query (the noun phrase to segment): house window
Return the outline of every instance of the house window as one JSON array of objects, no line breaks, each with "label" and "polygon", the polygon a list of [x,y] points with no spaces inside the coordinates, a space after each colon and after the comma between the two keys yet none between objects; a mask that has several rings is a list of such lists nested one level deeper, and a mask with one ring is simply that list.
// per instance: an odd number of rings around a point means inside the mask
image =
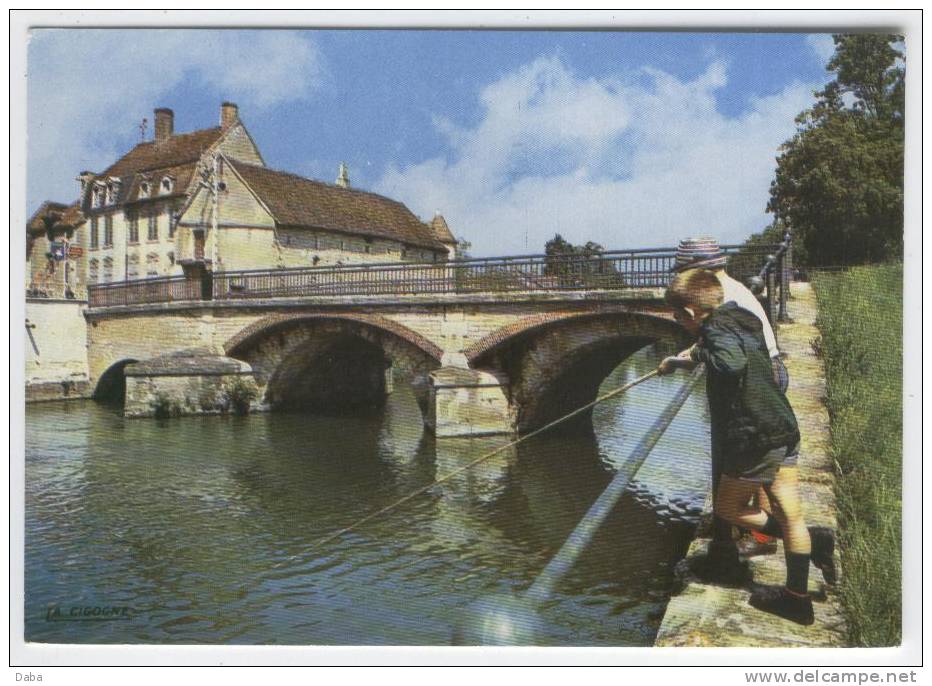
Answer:
[{"label": "house window", "polygon": [[158,254],[150,253],[147,257],[147,267],[146,271],[147,277],[154,277],[159,275],[159,258]]},{"label": "house window", "polygon": [[99,262],[96,258],[89,260],[88,267],[88,282],[95,284],[99,281]]},{"label": "house window", "polygon": [[113,281],[113,262],[112,258],[108,257],[103,260],[103,283],[109,283]]},{"label": "house window", "polygon": [[154,212],[148,215],[148,228],[147,239],[150,241],[158,241],[158,215]]},{"label": "house window", "polygon": [[135,254],[129,257],[127,261],[127,279],[139,279],[139,256]]},{"label": "house window", "polygon": [[90,226],[90,249],[97,249],[99,244],[98,223],[98,218],[92,216]]},{"label": "house window", "polygon": [[175,263],[175,257],[174,252],[170,252],[166,254],[170,265],[174,265]]},{"label": "house window", "polygon": [[402,259],[407,257],[407,249],[403,247],[402,247],[400,251],[400,256]]},{"label": "house window", "polygon": [[168,194],[172,192],[174,180],[170,177],[164,177],[161,181],[161,194]]},{"label": "house window", "polygon": [[103,200],[104,191],[103,187],[99,184],[95,184],[92,191],[92,206],[95,208],[101,207]]},{"label": "house window", "polygon": [[113,220],[112,215],[106,215],[104,219],[104,247],[112,247],[113,243]]},{"label": "house window", "polygon": [[139,239],[138,224],[138,217],[134,214],[129,217],[129,243],[138,243]]},{"label": "house window", "polygon": [[139,192],[139,198],[146,198],[150,197],[151,191],[151,185],[149,181],[144,181],[140,183]]},{"label": "house window", "polygon": [[108,183],[106,187],[106,204],[110,205],[116,203],[116,186],[112,183]]}]

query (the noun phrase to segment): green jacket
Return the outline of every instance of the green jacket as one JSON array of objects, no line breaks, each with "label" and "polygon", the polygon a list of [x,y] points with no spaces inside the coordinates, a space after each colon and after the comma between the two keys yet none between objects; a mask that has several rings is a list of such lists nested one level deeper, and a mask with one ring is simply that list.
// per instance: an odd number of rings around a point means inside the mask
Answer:
[{"label": "green jacket", "polygon": [[719,306],[703,323],[693,358],[706,364],[707,382],[707,395],[710,407],[712,438],[724,455],[753,456],[777,448],[794,444],[800,439],[795,415],[785,395],[781,392],[774,379],[770,360],[760,321],[756,316],[732,302]]}]

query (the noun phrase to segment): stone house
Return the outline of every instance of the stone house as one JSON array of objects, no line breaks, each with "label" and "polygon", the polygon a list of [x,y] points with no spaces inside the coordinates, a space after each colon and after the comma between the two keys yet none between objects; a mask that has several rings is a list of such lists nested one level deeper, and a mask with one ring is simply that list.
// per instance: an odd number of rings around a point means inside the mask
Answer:
[{"label": "stone house", "polygon": [[[225,101],[220,108],[220,126],[178,134],[174,130],[174,113],[163,107],[154,111],[154,140],[141,142],[102,172],[79,173],[80,199],[72,205],[47,201],[27,224],[27,288],[50,281],[70,280],[72,291],[82,298],[87,285],[178,275],[195,276],[207,270],[237,270],[385,261],[438,261],[454,257],[456,241],[440,215],[429,224],[422,223],[402,203],[351,188],[344,165],[334,186],[267,169],[258,147],[239,118],[237,105]],[[67,260],[62,266],[47,256],[57,236],[65,235]],[[212,233],[215,200],[218,210],[216,238]]]},{"label": "stone house", "polygon": [[82,208],[87,218],[87,282],[93,284],[182,274],[182,269],[176,258],[176,215],[200,181],[199,170],[218,153],[255,164],[264,164],[258,149],[239,117],[236,105],[226,102],[221,105],[220,126],[181,134],[174,133],[174,112],[165,108],[155,109],[154,140],[140,143],[100,174],[85,172],[79,176]]},{"label": "stone house", "polygon": [[178,260],[185,265],[202,263],[217,271],[284,268],[406,261],[419,262],[442,262],[455,255],[456,241],[439,215],[430,225],[422,222],[403,204],[377,194],[351,188],[344,167],[336,184],[329,184],[228,157],[221,153],[216,157],[214,182],[197,187],[180,214],[177,234]]},{"label": "stone house", "polygon": [[86,221],[77,203],[70,205],[46,200],[27,222],[26,233],[26,259],[25,282],[27,295],[55,298],[83,298],[86,278],[86,261],[84,255],[82,229]]}]

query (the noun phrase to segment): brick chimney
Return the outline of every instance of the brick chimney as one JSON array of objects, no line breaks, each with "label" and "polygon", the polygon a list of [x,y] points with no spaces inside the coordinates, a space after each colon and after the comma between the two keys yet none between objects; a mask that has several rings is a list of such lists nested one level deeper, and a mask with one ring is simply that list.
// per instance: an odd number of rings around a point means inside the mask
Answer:
[{"label": "brick chimney", "polygon": [[158,108],[154,110],[154,117],[155,121],[154,128],[155,141],[160,142],[165,141],[173,135],[173,111],[168,108]]},{"label": "brick chimney", "polygon": [[238,122],[238,109],[237,105],[231,102],[226,101],[221,104],[220,124],[222,129],[225,130],[229,128]]}]

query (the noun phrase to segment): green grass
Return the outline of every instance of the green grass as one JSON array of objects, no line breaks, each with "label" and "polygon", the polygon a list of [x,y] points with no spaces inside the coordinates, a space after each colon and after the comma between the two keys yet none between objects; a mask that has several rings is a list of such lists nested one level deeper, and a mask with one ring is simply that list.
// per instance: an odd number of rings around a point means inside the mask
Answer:
[{"label": "green grass", "polygon": [[847,614],[851,643],[862,647],[899,645],[901,637],[902,405],[902,264],[853,268],[843,273],[817,273],[812,277],[819,306],[818,325],[827,381],[827,403],[831,419],[831,447],[837,470],[836,493],[843,576],[840,583],[840,595]]}]

